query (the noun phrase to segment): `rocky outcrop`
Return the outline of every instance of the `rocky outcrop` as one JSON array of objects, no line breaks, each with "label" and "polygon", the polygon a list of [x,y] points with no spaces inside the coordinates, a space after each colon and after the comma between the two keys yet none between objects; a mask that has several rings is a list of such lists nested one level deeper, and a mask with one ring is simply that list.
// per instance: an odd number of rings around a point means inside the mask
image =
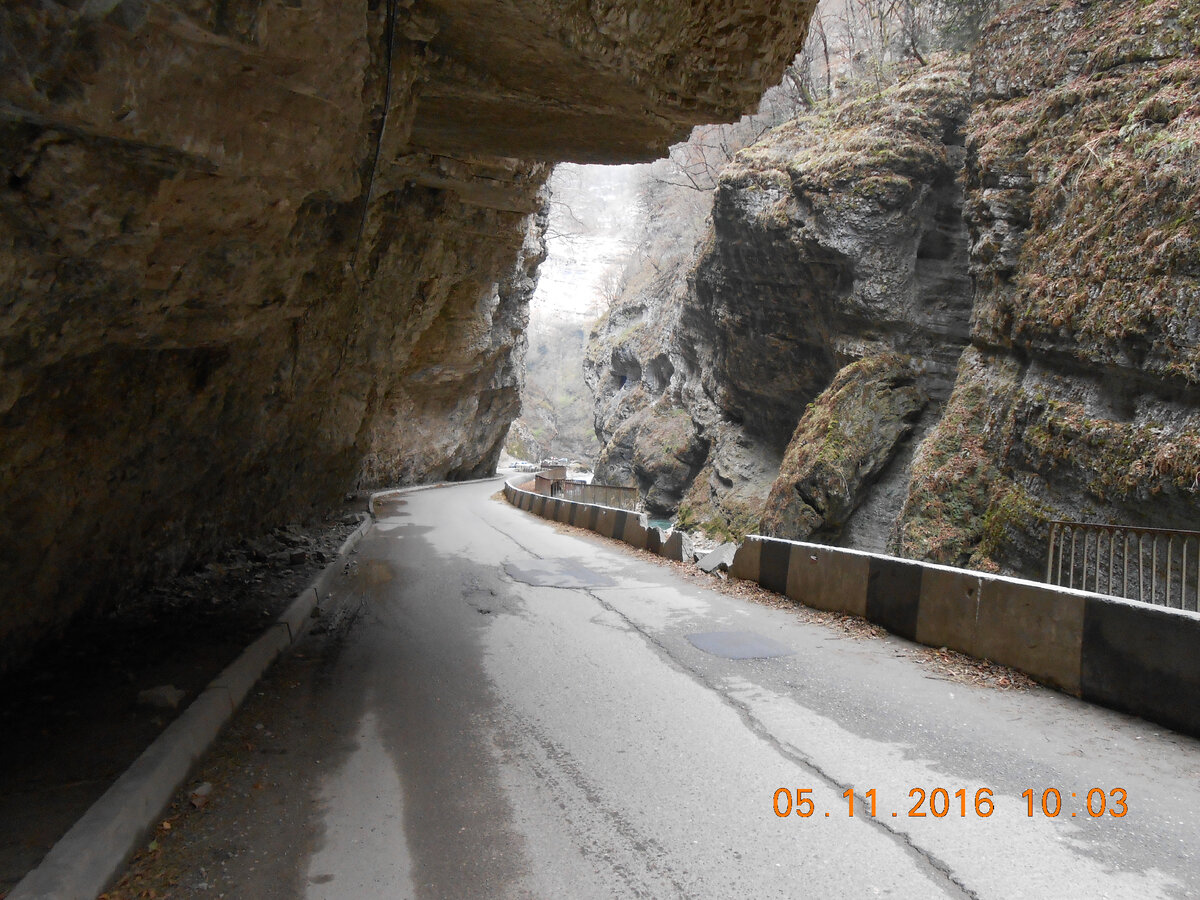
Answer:
[{"label": "rocky outcrop", "polygon": [[[947,62],[926,66],[880,95],[873,91],[782,126],[745,152],[723,173],[715,196],[712,233],[678,305],[643,306],[640,337],[609,368],[643,372],[651,354],[667,354],[675,374],[665,390],[639,380],[637,410],[664,401],[687,411],[708,454],[677,512],[681,522],[843,543],[947,563],[1036,577],[1044,562],[1048,520],[1058,518],[1194,530],[1200,490],[1200,173],[1200,67],[1197,6],[1178,0],[1067,2],[1014,3],[986,30],[973,58],[969,99],[965,73]],[[622,460],[638,450],[636,443],[613,441],[605,452]]]},{"label": "rocky outcrop", "polygon": [[790,59],[812,4],[714,3],[393,0],[375,5],[196,1],[183,7],[126,0],[80,4],[19,0],[0,10],[0,376],[0,667],[82,606],[108,603],[122,586],[178,569],[230,540],[305,514],[353,487],[484,473],[491,468],[518,403],[524,307],[541,247],[534,223],[549,160],[615,161],[649,157],[693,123],[739,114]]},{"label": "rocky outcrop", "polygon": [[1035,576],[1044,563],[1047,519],[1058,518],[1195,529],[1200,486],[1200,337],[1195,326],[1200,312],[1200,149],[1198,15],[1195,4],[1157,0],[1149,2],[1019,4],[988,29],[977,61],[967,169],[967,206],[977,291],[971,353],[965,354],[945,417],[920,450],[895,545],[905,555]]},{"label": "rocky outcrop", "polygon": [[[640,195],[644,219],[635,243],[640,251],[620,275],[610,297],[611,304],[590,335],[583,366],[586,382],[593,396],[595,430],[602,447],[594,468],[597,481],[639,488],[645,497],[650,496],[657,516],[672,513],[695,473],[694,459],[704,460],[705,449],[694,433],[679,434],[684,422],[691,428],[689,417],[676,415],[684,408],[673,392],[678,389],[674,336],[687,294],[687,273],[695,262],[695,245],[703,233],[712,194],[672,185],[671,163],[664,161],[651,166]],[[673,460],[654,461],[668,446]]]},{"label": "rocky outcrop", "polygon": [[903,441],[912,435],[914,423],[928,402],[928,396],[917,386],[918,372],[910,358],[887,352],[871,355],[843,369],[829,387],[809,406],[793,436],[766,505],[761,528],[764,535],[798,537],[819,541],[835,540],[860,503],[865,486],[872,484],[892,461]]},{"label": "rocky outcrop", "polygon": [[[486,250],[494,255],[492,261],[451,257],[464,269],[482,264],[483,271],[497,271],[516,252],[517,262],[505,277],[482,290],[470,281],[452,287],[462,298],[442,305],[440,313],[420,336],[374,417],[359,481],[360,488],[412,483],[425,480],[482,477],[494,471],[510,425],[520,410],[528,305],[536,285],[537,266],[545,256],[545,212],[540,210],[533,218],[517,251],[500,239],[489,244]],[[434,239],[444,250],[459,239],[446,233]],[[452,219],[446,226],[459,227]]]},{"label": "rocky outcrop", "polygon": [[[677,500],[679,519],[731,536],[758,529],[770,494],[773,498],[766,527],[783,536],[836,538],[880,473],[914,432],[913,421],[928,401],[943,402],[950,392],[957,358],[967,340],[971,295],[959,174],[968,106],[966,73],[958,64],[943,62],[921,70],[880,95],[838,104],[784,124],[738,155],[722,173],[713,200],[711,230],[676,301],[626,306],[613,314],[604,346],[609,347],[608,378],[621,381],[624,393],[602,397],[596,421],[608,424],[606,459],[630,460],[643,449],[627,437],[633,426],[610,428],[640,390],[643,406],[662,401],[685,411],[693,423],[696,450],[687,460],[698,475],[681,492],[675,470],[667,482],[643,488]],[[844,424],[847,433],[825,446],[849,439],[854,445],[836,466],[818,465],[809,441],[826,434],[832,421]],[[643,375],[658,357],[669,361],[670,383],[656,386]],[[623,330],[640,329],[637,340],[613,338],[616,329],[636,315]]]}]

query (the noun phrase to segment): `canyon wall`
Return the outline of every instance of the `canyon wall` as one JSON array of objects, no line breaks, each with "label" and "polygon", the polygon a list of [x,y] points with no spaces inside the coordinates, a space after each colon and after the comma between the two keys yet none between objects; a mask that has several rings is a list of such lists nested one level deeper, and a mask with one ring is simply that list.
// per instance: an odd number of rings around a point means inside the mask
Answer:
[{"label": "canyon wall", "polygon": [[[971,295],[960,183],[967,104],[967,73],[954,62],[941,62],[921,70],[885,92],[827,108],[780,125],[724,167],[713,195],[710,229],[682,276],[614,311],[592,354],[596,364],[606,359],[610,378],[594,377],[596,385],[616,385],[643,410],[620,423],[610,395],[598,396],[599,417],[611,435],[604,458],[612,475],[627,470],[645,490],[648,506],[734,537],[747,531],[837,538],[880,473],[929,424],[950,392],[957,358],[967,339]],[[845,377],[871,372],[869,392],[840,393],[839,404],[857,396],[858,408],[834,415],[818,397],[834,382],[841,391]],[[818,457],[816,420],[827,450],[836,450],[839,466],[811,471]],[[877,423],[866,416],[886,410],[894,422]],[[833,479],[847,496],[832,505]],[[802,499],[799,484],[822,481]]]},{"label": "canyon wall", "polygon": [[1200,110],[1200,8],[1184,1],[1110,2],[1022,4],[991,25],[977,54],[965,179],[972,271],[977,286],[970,351],[964,355],[946,414],[919,454],[895,544],[904,555],[1035,576],[1044,565],[1048,520],[1055,518],[1195,529],[1200,491]]},{"label": "canyon wall", "polygon": [[[1200,487],[1200,105],[1197,5],[1173,0],[1064,2],[1015,3],[986,29],[972,59],[930,60],[884,91],[870,85],[781,127],[735,157],[717,184],[708,233],[682,280],[631,299],[596,337],[597,422],[609,471],[640,485],[652,510],[728,535],[753,530],[1034,577],[1043,569],[1049,520],[1064,519],[1195,529]],[[669,361],[670,383],[646,375],[662,359]],[[618,392],[633,401],[616,413]]]},{"label": "canyon wall", "polygon": [[326,506],[350,488],[484,474],[492,469],[519,402],[524,323],[542,246],[542,186],[555,160],[621,161],[653,157],[694,123],[739,115],[780,72],[801,40],[811,4],[652,2],[648,0],[335,3],[323,0],[56,3],[18,0],[0,10],[0,510],[0,668],[81,608],[100,608],[132,584],[182,568],[225,543]]}]

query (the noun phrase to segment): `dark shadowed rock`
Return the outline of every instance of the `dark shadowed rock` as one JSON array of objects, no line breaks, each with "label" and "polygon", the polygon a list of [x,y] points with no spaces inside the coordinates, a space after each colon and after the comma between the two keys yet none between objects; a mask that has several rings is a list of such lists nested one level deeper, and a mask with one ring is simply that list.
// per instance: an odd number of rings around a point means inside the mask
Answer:
[{"label": "dark shadowed rock", "polygon": [[0,667],[85,604],[107,602],[126,585],[179,570],[226,543],[324,508],[355,487],[483,475],[492,471],[519,403],[526,306],[542,251],[541,189],[551,160],[625,161],[653,157],[695,123],[740,115],[780,73],[799,46],[813,3],[610,0],[289,4],[198,2],[181,4],[18,2],[0,8],[0,472]]}]

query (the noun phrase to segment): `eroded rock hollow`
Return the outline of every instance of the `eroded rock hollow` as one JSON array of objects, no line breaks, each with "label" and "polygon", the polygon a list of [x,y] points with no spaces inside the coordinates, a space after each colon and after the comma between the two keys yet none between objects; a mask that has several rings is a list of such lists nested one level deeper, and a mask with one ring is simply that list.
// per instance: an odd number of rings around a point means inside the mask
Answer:
[{"label": "eroded rock hollow", "polygon": [[16,0],[0,14],[0,430],[0,667],[82,607],[105,602],[120,587],[178,569],[231,539],[321,508],[348,489],[490,472],[519,403],[526,306],[542,253],[539,192],[553,160],[628,161],[653,157],[695,123],[734,117],[754,105],[801,43],[812,3],[615,0],[334,3],[327,0],[54,3]]}]

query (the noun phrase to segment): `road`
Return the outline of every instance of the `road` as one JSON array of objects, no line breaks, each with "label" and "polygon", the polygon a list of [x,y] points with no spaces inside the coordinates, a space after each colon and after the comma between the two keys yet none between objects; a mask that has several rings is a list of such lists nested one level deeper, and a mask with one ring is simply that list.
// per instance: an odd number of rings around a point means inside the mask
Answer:
[{"label": "road", "polygon": [[[922,664],[912,645],[898,638],[855,638],[832,626],[700,586],[607,540],[545,522],[497,500],[495,481],[416,492],[379,507],[380,515],[312,634],[263,681],[196,777],[215,786],[202,810],[182,800],[123,888],[128,896],[155,883],[175,897],[346,898],[826,897],[1139,898],[1200,896],[1199,742],[1048,690],[1002,691],[946,679]],[[1058,817],[1044,815],[1041,798],[1052,787],[1062,796]]]}]

